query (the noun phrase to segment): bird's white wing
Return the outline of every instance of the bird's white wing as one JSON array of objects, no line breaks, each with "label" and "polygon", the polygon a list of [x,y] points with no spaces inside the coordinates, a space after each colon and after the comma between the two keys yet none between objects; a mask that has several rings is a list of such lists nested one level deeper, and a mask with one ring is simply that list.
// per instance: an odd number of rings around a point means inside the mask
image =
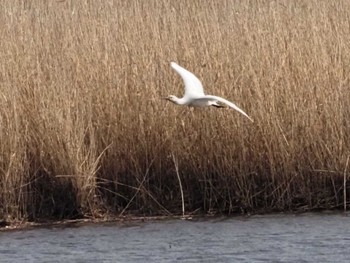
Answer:
[{"label": "bird's white wing", "polygon": [[196,98],[200,97],[205,95],[204,94],[203,87],[201,81],[192,73],[173,62],[171,62],[171,67],[182,77],[185,87],[185,88],[184,98],[190,98],[188,99]]},{"label": "bird's white wing", "polygon": [[215,100],[225,104],[234,109],[243,115],[247,117],[247,118],[253,122],[253,119],[250,117],[241,109],[239,107],[233,103],[223,98],[216,96],[211,95],[207,95],[204,97],[210,100]]}]

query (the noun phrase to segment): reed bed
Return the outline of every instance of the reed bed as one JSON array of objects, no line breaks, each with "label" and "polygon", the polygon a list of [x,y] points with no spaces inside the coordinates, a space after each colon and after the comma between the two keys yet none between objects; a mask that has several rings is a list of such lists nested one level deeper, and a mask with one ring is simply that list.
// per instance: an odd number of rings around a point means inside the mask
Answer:
[{"label": "reed bed", "polygon": [[[350,149],[350,91],[349,87],[350,61],[350,2],[345,0],[275,1],[170,1],[125,1],[3,1],[0,5],[0,87],[0,217],[4,220],[33,220],[53,218],[100,217],[130,214],[145,215],[172,215],[181,213],[183,196],[185,213],[221,213],[225,214],[279,211],[301,211],[346,207]],[[174,105],[160,99],[169,94],[182,95],[183,87],[181,79],[170,67],[170,61],[175,61],[200,77],[208,94],[220,95],[234,101],[254,119],[253,124],[233,110],[212,108],[192,110]]]}]

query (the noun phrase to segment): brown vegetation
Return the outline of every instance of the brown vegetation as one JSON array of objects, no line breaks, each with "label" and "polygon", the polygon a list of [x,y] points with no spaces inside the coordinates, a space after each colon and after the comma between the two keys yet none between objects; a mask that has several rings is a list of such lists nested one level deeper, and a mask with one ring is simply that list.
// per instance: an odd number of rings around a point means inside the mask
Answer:
[{"label": "brown vegetation", "polygon": [[[349,87],[350,61],[350,2],[345,0],[277,1],[202,1],[70,1],[38,1],[5,1],[0,4],[0,88],[0,218],[7,220],[22,219],[92,217],[133,213],[148,215],[181,213],[181,199],[177,169],[182,183],[186,212],[221,213],[302,210],[343,207],[344,179],[348,177],[347,161],[350,154],[350,91]],[[252,123],[233,110],[203,109],[193,111],[162,101],[161,97],[171,94],[181,95],[183,91],[182,79],[170,68],[170,61],[175,61],[201,78],[207,92],[222,96],[234,101],[254,119]]]}]

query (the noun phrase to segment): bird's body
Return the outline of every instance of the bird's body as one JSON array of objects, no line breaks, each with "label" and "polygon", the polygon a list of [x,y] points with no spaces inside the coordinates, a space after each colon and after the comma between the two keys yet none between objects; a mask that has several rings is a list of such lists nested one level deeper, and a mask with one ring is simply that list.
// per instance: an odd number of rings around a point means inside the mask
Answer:
[{"label": "bird's body", "polygon": [[179,98],[173,95],[168,96],[166,99],[174,103],[179,105],[183,105],[195,107],[205,107],[209,106],[222,107],[218,102],[225,104],[231,108],[232,108],[239,112],[248,118],[253,121],[246,113],[233,103],[223,98],[217,96],[211,95],[205,95],[201,81],[192,73],[173,62],[172,61],[171,66],[182,78],[184,82],[185,88],[185,92],[183,98]]}]

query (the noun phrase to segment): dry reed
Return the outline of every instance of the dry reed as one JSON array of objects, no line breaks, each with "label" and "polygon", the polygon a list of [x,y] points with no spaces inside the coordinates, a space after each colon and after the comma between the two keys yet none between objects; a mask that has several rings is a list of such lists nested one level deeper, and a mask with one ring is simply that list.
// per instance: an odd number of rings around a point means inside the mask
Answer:
[{"label": "dry reed", "polygon": [[[182,183],[186,211],[200,211],[204,213],[234,213],[343,208],[345,168],[350,151],[350,92],[349,88],[350,60],[350,2],[345,0],[275,1],[240,1],[236,0],[214,1],[134,1],[3,1],[0,5],[0,67],[0,218],[7,220],[116,215],[127,212],[147,215],[181,213],[182,200],[172,156],[176,159]],[[208,93],[220,95],[233,100],[256,120],[252,124],[234,111],[213,109],[189,110],[161,101],[161,97],[170,94],[182,95],[182,80],[170,69],[169,62],[174,60],[200,77]]]}]

